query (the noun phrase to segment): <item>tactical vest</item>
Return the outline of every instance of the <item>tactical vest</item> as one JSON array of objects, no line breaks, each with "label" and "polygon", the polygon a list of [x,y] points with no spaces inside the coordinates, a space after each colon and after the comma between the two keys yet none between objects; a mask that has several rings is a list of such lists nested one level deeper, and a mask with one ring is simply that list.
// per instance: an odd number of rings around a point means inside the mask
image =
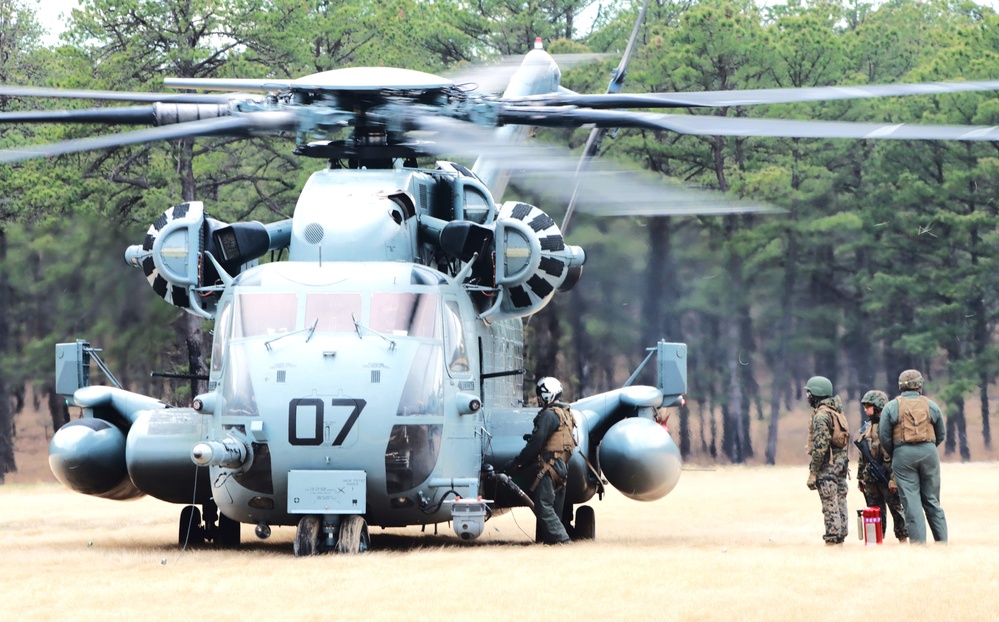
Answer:
[{"label": "tactical vest", "polygon": [[[551,475],[555,489],[561,488],[565,483],[554,468],[555,462],[560,458],[567,466],[577,445],[573,432],[575,421],[567,404],[555,403],[548,407],[559,417],[559,426],[549,437],[544,447],[538,456],[539,466],[539,472],[529,492],[533,493],[546,473]],[[544,457],[550,455],[548,459]]]},{"label": "tactical vest", "polygon": [[871,420],[869,424],[865,428],[860,440],[867,439],[870,452],[872,457],[883,461],[887,461],[891,458],[883,449],[880,443],[880,439],[878,433],[879,421]]},{"label": "tactical vest", "polygon": [[[849,433],[845,416],[831,407],[825,404],[821,404],[815,412],[817,414],[824,411],[829,415],[830,437],[830,452],[835,449],[842,449],[846,447],[849,441]],[[814,414],[809,423],[809,427],[806,448],[808,454],[811,455],[814,448]]]},{"label": "tactical vest", "polygon": [[[572,416],[568,407],[564,407],[560,404],[553,404],[549,407],[559,418],[559,426],[548,439],[542,451],[541,456],[548,452],[552,452],[552,460],[559,457],[567,464],[577,444],[572,432],[575,425],[574,417]],[[538,456],[540,460],[544,461],[543,457]]]},{"label": "tactical vest", "polygon": [[928,398],[921,396],[910,398],[899,396],[896,400],[898,407],[898,421],[892,432],[893,444],[932,442],[936,442],[935,430],[932,423]]}]

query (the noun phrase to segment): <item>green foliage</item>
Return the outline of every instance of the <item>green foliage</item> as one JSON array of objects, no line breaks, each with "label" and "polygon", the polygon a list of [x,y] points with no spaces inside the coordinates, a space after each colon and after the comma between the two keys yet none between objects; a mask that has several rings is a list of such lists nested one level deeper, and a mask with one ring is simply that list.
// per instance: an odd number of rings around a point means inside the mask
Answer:
[{"label": "green foliage", "polygon": [[[527,326],[533,339],[558,343],[560,375],[579,384],[574,394],[614,387],[660,336],[689,343],[690,397],[709,409],[724,404],[733,421],[761,396],[790,404],[806,378],[816,372],[830,377],[846,399],[876,386],[892,386],[899,369],[924,365],[943,402],[960,399],[999,374],[999,296],[993,283],[999,264],[999,157],[994,144],[693,137],[630,129],[604,141],[602,155],[686,183],[781,206],[783,215],[744,216],[598,220],[579,215],[568,236],[589,254],[584,279]],[[399,66],[434,72],[501,54],[523,54],[542,36],[549,52],[622,52],[639,8],[635,2],[602,5],[591,27],[578,21],[589,0],[485,1],[473,5],[446,0],[194,0],[180,4],[143,0],[83,0],[60,47],[42,48],[30,2],[0,0],[0,82],[159,91],[164,77],[294,77],[351,65]],[[208,139],[131,147],[0,167],[0,224],[8,235],[14,345],[0,355],[19,381],[48,381],[53,342],[89,337],[133,383],[146,383],[148,367],[170,368],[178,313],[154,298],[140,275],[120,268],[120,247],[138,241],[150,221],[170,206],[191,199],[204,201],[212,216],[225,221],[289,217],[304,181],[320,163],[296,161],[285,138]],[[999,77],[999,20],[994,11],[951,0],[798,1],[762,8],[750,0],[676,1],[652,3],[624,89],[637,92],[771,88]],[[992,93],[964,94],[685,111],[690,114],[957,124],[999,125],[999,102]],[[90,135],[94,127],[0,127],[0,143],[8,147]],[[618,60],[616,56],[564,72],[564,85],[579,92],[601,92]],[[588,132],[545,131],[544,135],[580,147]],[[56,105],[4,98],[2,110]],[[12,268],[24,266],[33,278],[18,279]],[[82,108],[90,103],[69,101],[57,105]]]}]

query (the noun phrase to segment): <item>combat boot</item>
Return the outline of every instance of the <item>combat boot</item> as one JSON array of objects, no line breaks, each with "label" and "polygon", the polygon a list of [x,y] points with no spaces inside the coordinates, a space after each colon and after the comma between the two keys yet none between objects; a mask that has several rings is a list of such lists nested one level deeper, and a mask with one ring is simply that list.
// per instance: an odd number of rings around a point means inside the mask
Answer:
[{"label": "combat boot", "polygon": [[899,543],[903,544],[908,542],[908,540],[907,536],[899,536],[898,539]]}]

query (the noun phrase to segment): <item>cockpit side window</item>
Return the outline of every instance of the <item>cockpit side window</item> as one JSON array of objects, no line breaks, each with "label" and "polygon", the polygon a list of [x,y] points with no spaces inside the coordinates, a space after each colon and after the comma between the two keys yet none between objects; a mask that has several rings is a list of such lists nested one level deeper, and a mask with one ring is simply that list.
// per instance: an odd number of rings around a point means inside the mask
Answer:
[{"label": "cockpit side window", "polygon": [[470,367],[461,316],[457,302],[452,300],[446,300],[444,307],[445,349],[449,372],[463,373],[469,371]]},{"label": "cockpit side window", "polygon": [[227,302],[217,316],[214,329],[214,338],[211,359],[211,371],[216,372],[222,369],[223,355],[230,331],[229,321],[233,304]]},{"label": "cockpit side window", "polygon": [[297,318],[298,296],[294,293],[241,293],[236,296],[233,336],[234,339],[258,336],[282,335],[295,330]]},{"label": "cockpit side window", "polygon": [[385,335],[431,338],[435,337],[438,320],[438,296],[431,294],[403,293],[373,293],[371,299],[370,326],[373,330]]},{"label": "cockpit side window", "polygon": [[326,332],[355,332],[354,318],[361,320],[362,298],[361,293],[309,293],[306,300],[305,322],[306,326],[311,326],[317,319],[316,330],[321,333]]}]

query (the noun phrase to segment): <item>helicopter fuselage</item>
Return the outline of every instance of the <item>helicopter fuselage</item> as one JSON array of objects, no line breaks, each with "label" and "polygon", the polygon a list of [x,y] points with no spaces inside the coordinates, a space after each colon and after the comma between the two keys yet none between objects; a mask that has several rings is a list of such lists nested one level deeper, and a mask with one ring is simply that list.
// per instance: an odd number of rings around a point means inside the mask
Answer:
[{"label": "helicopter fuselage", "polygon": [[[418,168],[408,154],[419,145],[395,143],[368,124],[347,149],[339,142],[299,144],[301,151],[331,156],[331,167],[313,173],[300,194],[293,218],[264,225],[256,221],[227,224],[210,218],[201,201],[173,206],[152,224],[143,243],[126,250],[126,262],[143,270],[154,291],[170,303],[215,323],[207,392],[195,397],[190,408],[176,408],[120,388],[88,386],[83,368],[89,346],[83,342],[57,345],[57,383],[85,415],[58,430],[50,446],[50,466],[60,481],[79,492],[117,500],[149,495],[182,505],[179,542],[211,540],[225,547],[239,541],[238,523],[256,524],[258,537],[268,537],[271,525],[297,525],[295,554],[367,549],[367,526],[395,527],[452,521],[462,539],[478,538],[490,514],[533,502],[511,478],[495,472],[520,452],[537,411],[524,402],[524,319],[579,280],[586,257],[581,248],[567,244],[554,220],[539,208],[515,200],[497,204],[491,189],[505,186],[505,167],[484,156],[472,169],[442,160],[433,168]],[[630,497],[648,502],[669,493],[679,478],[680,457],[657,408],[678,403],[686,387],[685,345],[659,343],[660,387],[626,387],[579,400],[573,404],[578,449],[570,460],[564,521],[609,482]],[[529,55],[506,95],[520,97],[558,90],[559,71],[551,57],[538,48]],[[385,103],[384,111],[361,116],[370,122],[390,108],[386,93],[357,92],[348,85],[336,91],[337,97]],[[593,513],[588,507],[574,522],[581,538],[593,537]],[[427,86],[427,98],[457,96],[444,82]],[[295,83],[302,102],[330,87]],[[501,143],[515,142],[517,132],[500,128]],[[402,89],[392,99],[413,95]],[[195,503],[205,510],[204,526]],[[257,265],[269,251],[272,261]]]},{"label": "helicopter fuselage", "polygon": [[[361,513],[371,525],[392,526],[447,521],[448,507],[429,514],[426,507],[453,488],[463,497],[476,497],[483,450],[483,411],[469,406],[478,396],[479,347],[469,320],[474,313],[467,295],[442,274],[419,264],[351,262],[306,263],[286,262],[262,265],[240,275],[221,299],[209,387],[218,394],[209,435],[214,441],[235,433],[247,441],[248,456],[236,469],[212,465],[213,496],[224,514],[241,522],[296,523],[295,513]],[[319,473],[342,472],[344,478],[360,477],[364,485],[351,490],[352,498],[331,498],[329,509],[301,501],[309,495],[282,475],[297,472],[316,497],[335,497],[332,490],[342,488],[339,475],[324,479]]]}]

